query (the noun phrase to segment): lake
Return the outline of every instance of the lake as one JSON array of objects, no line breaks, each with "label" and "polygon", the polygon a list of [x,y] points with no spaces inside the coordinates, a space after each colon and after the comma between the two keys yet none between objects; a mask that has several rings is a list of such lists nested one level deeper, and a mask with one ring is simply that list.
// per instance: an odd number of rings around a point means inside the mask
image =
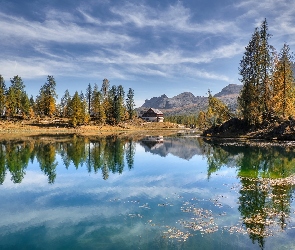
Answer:
[{"label": "lake", "polygon": [[206,141],[198,137],[164,137],[164,140],[135,140],[131,138],[106,137],[102,138],[90,138],[74,136],[58,137],[41,136],[24,140],[4,141],[0,142],[0,249],[295,249],[295,207],[294,203],[295,165],[295,147],[291,144],[271,144],[262,142],[246,143],[230,141],[222,142]]}]

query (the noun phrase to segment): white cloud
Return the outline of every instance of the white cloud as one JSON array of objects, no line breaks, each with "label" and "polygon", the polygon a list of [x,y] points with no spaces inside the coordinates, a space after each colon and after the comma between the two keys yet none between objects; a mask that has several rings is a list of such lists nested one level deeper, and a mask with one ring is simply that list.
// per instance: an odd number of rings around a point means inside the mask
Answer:
[{"label": "white cloud", "polygon": [[73,44],[90,44],[103,45],[112,44],[121,45],[132,42],[132,38],[125,34],[120,34],[106,30],[102,30],[97,27],[85,27],[80,26],[74,22],[62,22],[56,19],[45,20],[43,23],[35,21],[29,21],[19,16],[19,18],[0,13],[0,31],[4,42],[9,43],[13,42],[15,44],[19,46],[20,43],[51,42]]},{"label": "white cloud", "polygon": [[121,7],[113,7],[111,10],[113,13],[121,17],[124,23],[132,23],[136,26],[140,28],[147,27],[160,28],[162,32],[164,28],[172,29],[175,33],[175,31],[183,33],[185,32],[194,33],[209,33],[213,34],[228,33],[236,34],[234,33],[238,31],[238,29],[234,22],[232,22],[221,20],[207,20],[203,22],[198,23],[191,21],[191,10],[186,8],[179,2],[175,5],[170,5],[166,10],[152,8],[145,5],[139,4],[132,4],[130,3]]}]

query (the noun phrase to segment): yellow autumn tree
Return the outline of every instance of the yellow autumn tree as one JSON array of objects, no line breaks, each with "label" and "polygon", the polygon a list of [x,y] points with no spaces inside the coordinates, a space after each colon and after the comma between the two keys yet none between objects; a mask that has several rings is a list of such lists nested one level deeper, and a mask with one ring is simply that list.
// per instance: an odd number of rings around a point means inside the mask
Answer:
[{"label": "yellow autumn tree", "polygon": [[55,90],[56,84],[55,80],[54,80],[53,76],[49,76],[47,77],[47,81],[40,89],[39,94],[36,99],[36,107],[38,115],[53,116],[56,110],[56,101],[57,95]]},{"label": "yellow autumn tree", "polygon": [[294,88],[295,84],[292,66],[292,58],[290,54],[290,50],[288,45],[285,43],[280,53],[278,58],[275,63],[275,67],[273,75],[273,96],[272,100],[273,100],[272,106],[275,116],[281,116],[285,118],[294,115],[295,95],[295,90]]},{"label": "yellow autumn tree", "polygon": [[200,111],[197,118],[197,124],[199,128],[200,129],[202,130],[207,128],[206,113],[204,111]]},{"label": "yellow autumn tree", "polygon": [[210,89],[208,92],[209,96],[208,97],[208,104],[209,102],[208,109],[206,115],[207,121],[209,124],[210,125],[219,125],[225,122],[231,118],[231,114],[229,109],[226,104],[225,104],[220,100],[217,98],[212,96]]},{"label": "yellow autumn tree", "polygon": [[89,121],[89,115],[87,111],[86,110],[86,105],[84,101],[82,100],[81,99],[77,91],[76,91],[72,99],[71,100],[69,107],[70,121],[70,122],[75,128],[78,124],[79,125],[87,124]]}]

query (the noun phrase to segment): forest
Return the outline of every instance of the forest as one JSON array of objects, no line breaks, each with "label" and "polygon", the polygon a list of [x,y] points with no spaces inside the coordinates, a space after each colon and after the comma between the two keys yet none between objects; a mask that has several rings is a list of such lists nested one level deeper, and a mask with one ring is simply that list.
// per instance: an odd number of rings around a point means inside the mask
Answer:
[{"label": "forest", "polygon": [[10,79],[10,86],[6,87],[4,79],[0,74],[0,114],[2,119],[13,118],[30,119],[34,118],[51,117],[68,118],[70,125],[75,127],[79,125],[87,124],[92,120],[99,124],[107,124],[114,125],[119,123],[124,120],[133,119],[135,103],[134,100],[134,90],[129,88],[126,99],[124,89],[122,85],[110,87],[109,80],[104,79],[100,90],[96,83],[93,88],[89,82],[85,94],[76,92],[71,96],[69,90],[66,90],[59,103],[57,103],[56,83],[53,76],[48,76],[46,81],[39,91],[39,95],[35,98],[32,96],[29,98],[25,90],[25,86],[21,77],[17,75]]}]

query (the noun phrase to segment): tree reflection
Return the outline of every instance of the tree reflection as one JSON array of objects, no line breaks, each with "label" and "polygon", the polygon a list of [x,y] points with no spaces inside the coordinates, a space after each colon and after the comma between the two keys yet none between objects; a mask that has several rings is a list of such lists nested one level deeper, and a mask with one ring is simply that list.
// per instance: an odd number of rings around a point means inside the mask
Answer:
[{"label": "tree reflection", "polygon": [[126,162],[129,169],[133,169],[135,150],[135,143],[130,139],[121,139],[114,136],[90,140],[89,138],[85,137],[74,136],[70,139],[64,139],[56,138],[56,140],[49,138],[38,138],[34,140],[29,140],[24,142],[14,141],[5,141],[0,144],[0,185],[5,181],[6,173],[8,170],[11,175],[11,180],[15,183],[21,183],[25,175],[25,171],[30,160],[32,162],[37,161],[42,172],[48,176],[48,183],[53,184],[56,178],[56,169],[59,163],[56,159],[58,153],[60,156],[65,167],[68,168],[72,165],[77,169],[86,165],[87,171],[96,173],[100,170],[104,180],[108,179],[110,173],[122,173]]},{"label": "tree reflection", "polygon": [[9,143],[5,145],[6,157],[6,168],[10,171],[11,175],[11,180],[15,183],[21,183],[22,179],[23,179],[25,174],[25,170],[28,165],[31,153],[32,153],[32,150],[28,143],[22,142],[17,144],[11,143]]},{"label": "tree reflection", "polygon": [[37,151],[36,156],[37,160],[39,163],[41,171],[45,173],[48,177],[48,183],[54,183],[56,177],[56,173],[55,170],[58,164],[56,160],[56,153],[55,146],[52,144],[46,144],[40,143],[36,145],[36,149],[35,150]]},{"label": "tree reflection", "polygon": [[245,145],[232,143],[222,144],[217,144],[211,143],[204,146],[204,153],[206,156],[208,164],[208,178],[213,173],[219,170],[221,166],[229,166],[234,165],[237,169],[237,174],[240,179],[241,188],[239,191],[239,210],[241,214],[244,225],[253,243],[257,242],[262,250],[265,244],[265,238],[271,235],[276,231],[285,230],[287,225],[287,220],[290,215],[290,211],[292,196],[294,189],[294,179],[295,167],[294,150],[293,148],[265,145]]},{"label": "tree reflection", "polygon": [[131,138],[126,144],[125,152],[126,156],[126,160],[129,170],[131,170],[132,169],[134,164],[135,148],[135,143]]},{"label": "tree reflection", "polygon": [[5,149],[4,145],[0,145],[0,184],[2,185],[5,179],[6,173],[6,168],[5,163],[6,165]]}]

